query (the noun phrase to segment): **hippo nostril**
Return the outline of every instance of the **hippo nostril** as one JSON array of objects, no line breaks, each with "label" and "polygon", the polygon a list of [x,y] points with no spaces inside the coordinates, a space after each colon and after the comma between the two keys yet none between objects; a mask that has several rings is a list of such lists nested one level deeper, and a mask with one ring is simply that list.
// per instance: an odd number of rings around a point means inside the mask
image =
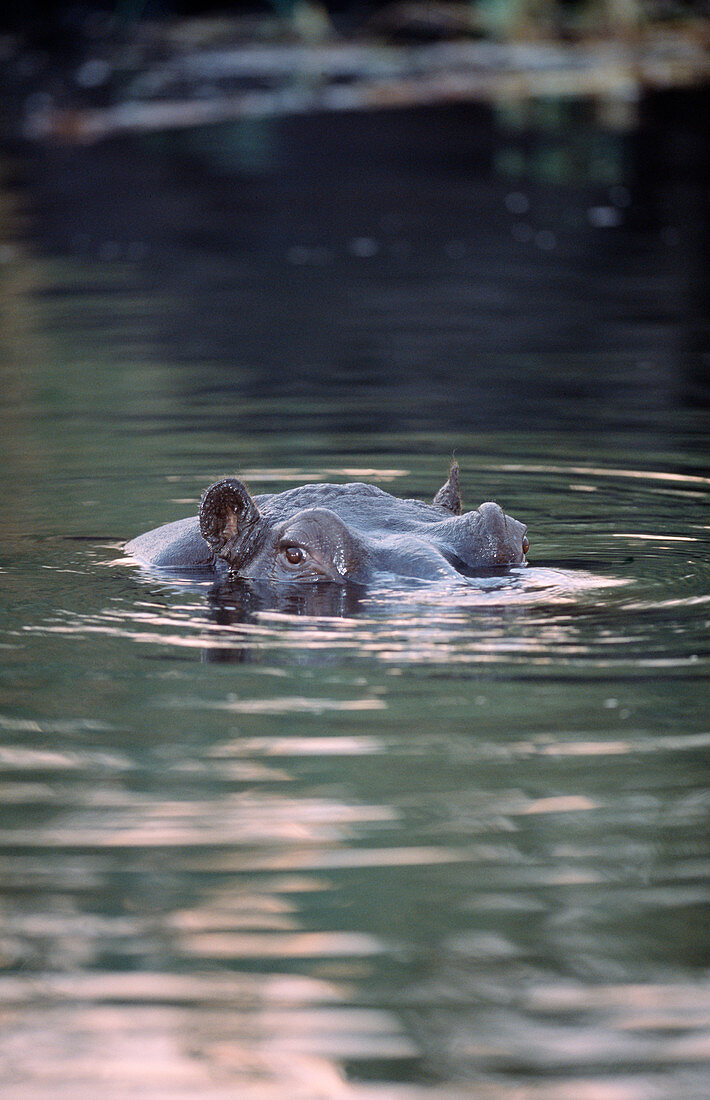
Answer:
[{"label": "hippo nostril", "polygon": [[529,542],[528,538],[524,534],[522,541],[522,551],[525,556],[528,552],[529,548]]}]

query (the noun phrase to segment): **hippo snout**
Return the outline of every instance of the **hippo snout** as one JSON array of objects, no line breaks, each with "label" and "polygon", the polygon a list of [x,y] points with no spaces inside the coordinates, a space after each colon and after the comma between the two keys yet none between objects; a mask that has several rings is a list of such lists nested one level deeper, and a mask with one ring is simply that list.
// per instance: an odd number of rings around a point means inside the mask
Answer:
[{"label": "hippo snout", "polygon": [[526,535],[527,526],[519,521],[505,514],[502,508],[496,502],[483,502],[475,512],[469,513],[466,517],[470,524],[473,536],[480,544],[479,554],[491,566],[522,564],[530,545]]}]

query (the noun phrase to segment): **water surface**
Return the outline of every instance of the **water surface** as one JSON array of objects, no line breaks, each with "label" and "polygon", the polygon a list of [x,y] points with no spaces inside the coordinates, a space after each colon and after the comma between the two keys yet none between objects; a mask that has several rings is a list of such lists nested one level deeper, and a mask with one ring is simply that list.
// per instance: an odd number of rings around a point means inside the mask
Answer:
[{"label": "water surface", "polygon": [[[581,118],[561,130],[516,130],[478,110],[280,123],[267,144],[207,135],[70,150],[5,150],[2,164],[2,590],[0,693],[0,1070],[3,1098],[332,1098],[394,1100],[700,1100],[710,1089],[708,689],[710,608],[706,254],[708,218],[702,168],[703,106],[665,99],[648,106],[641,129],[620,135]],[[529,525],[530,566],[464,586],[394,584],[263,598],[244,585],[185,584],[141,571],[122,557],[122,542],[145,529],[195,512],[201,489],[221,475],[238,472],[259,493],[315,480],[369,480],[396,494],[431,499],[456,452],[467,507],[492,498]]]}]

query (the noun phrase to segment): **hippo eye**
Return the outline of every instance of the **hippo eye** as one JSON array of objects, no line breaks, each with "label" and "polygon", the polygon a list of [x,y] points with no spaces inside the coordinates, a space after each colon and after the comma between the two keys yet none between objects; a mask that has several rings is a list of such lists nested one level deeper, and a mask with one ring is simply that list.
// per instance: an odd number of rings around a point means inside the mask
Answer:
[{"label": "hippo eye", "polygon": [[301,564],[307,558],[307,552],[301,547],[297,545],[288,545],[282,548],[282,552],[288,563],[293,566]]},{"label": "hippo eye", "polygon": [[527,537],[523,535],[522,544],[522,548],[523,554],[527,554],[529,549],[529,541]]}]

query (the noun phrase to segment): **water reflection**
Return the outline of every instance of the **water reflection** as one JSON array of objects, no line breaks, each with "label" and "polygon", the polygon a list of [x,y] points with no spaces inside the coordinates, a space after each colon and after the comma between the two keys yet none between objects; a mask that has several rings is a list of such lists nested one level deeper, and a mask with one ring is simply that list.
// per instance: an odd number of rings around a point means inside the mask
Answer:
[{"label": "water reflection", "polygon": [[[385,584],[351,592],[326,586],[278,594],[244,583],[183,585],[113,560],[117,547],[54,544],[46,563],[55,583],[54,605],[8,638],[9,644],[88,644],[128,665],[135,704],[124,699],[110,722],[0,718],[7,822],[0,833],[0,884],[7,901],[3,943],[8,1003],[17,1007],[5,1040],[26,1074],[36,1029],[55,1035],[50,1062],[67,1095],[89,1090],[100,1065],[124,1094],[135,1085],[175,1095],[238,1089],[240,1096],[404,1097],[488,1096],[495,1100],[589,1097],[671,1098],[665,1082],[700,1100],[707,1084],[707,837],[706,626],[707,483],[703,476],[574,462],[499,463],[530,505],[540,558],[527,568],[452,586]],[[648,670],[674,676],[685,697],[681,722],[669,679],[649,680]],[[580,501],[567,523],[557,499]],[[39,1068],[32,1068],[35,1096],[44,1088]]]},{"label": "water reflection", "polygon": [[[2,949],[19,971],[0,980],[7,1017],[1,1043],[7,1065],[23,1066],[22,1087],[39,1095],[84,1095],[100,1073],[110,1073],[115,1096],[139,1086],[180,1096],[200,1087],[210,1098],[227,1089],[262,1100],[290,1089],[305,1097],[368,1096],[363,1078],[395,1072],[404,1083],[379,1086],[388,1095],[441,1097],[472,1094],[501,1098],[569,1096],[582,1068],[591,1095],[652,1096],[668,1067],[681,1066],[689,1096],[700,1097],[707,1056],[708,990],[701,972],[669,983],[662,975],[682,961],[682,947],[664,942],[665,920],[682,914],[689,932],[704,906],[702,837],[690,843],[689,830],[706,822],[707,804],[682,792],[636,792],[627,781],[638,765],[603,767],[604,756],[636,755],[639,739],[632,731],[626,744],[553,743],[546,734],[509,744],[519,783],[538,787],[532,796],[500,769],[502,745],[464,736],[446,738],[445,751],[459,750],[431,787],[423,776],[403,790],[396,773],[422,761],[423,742],[393,727],[385,747],[373,744],[383,798],[369,803],[361,799],[373,778],[349,770],[350,798],[309,797],[297,779],[304,753],[300,742],[266,738],[216,743],[202,759],[224,784],[223,763],[245,757],[279,759],[292,793],[269,794],[270,768],[248,779],[240,794],[168,802],[119,788],[75,786],[47,827],[4,835],[0,877],[7,900]],[[658,956],[655,979],[618,941],[641,912],[646,952]],[[707,743],[678,736],[645,748],[667,754],[675,766]],[[603,763],[592,785],[565,761],[590,754]],[[29,1054],[38,1028],[52,1036],[40,1065]],[[424,882],[436,890],[436,909],[419,904]],[[63,893],[61,906],[46,890],[25,907],[41,885]],[[536,758],[557,761],[552,773],[531,764]],[[668,849],[680,856],[669,878]],[[653,870],[663,848],[667,852],[660,873]],[[10,1096],[23,1094],[10,1079]]]},{"label": "water reflection", "polygon": [[[184,145],[134,141],[87,150],[36,149],[31,169],[33,210],[44,249],[61,260],[35,274],[32,310],[52,319],[45,337],[69,370],[78,346],[90,364],[103,354],[98,329],[118,345],[105,361],[108,374],[119,359],[117,407],[134,393],[133,418],[149,406],[157,418],[184,429],[186,407],[199,409],[212,434],[252,435],[255,422],[264,430],[383,431],[392,437],[406,430],[462,433],[495,429],[639,430],[680,403],[688,417],[707,396],[702,363],[707,214],[701,159],[704,100],[689,108],[680,98],[663,97],[644,104],[644,124],[625,137],[590,123],[587,107],[572,103],[562,108],[555,133],[572,173],[540,174],[534,152],[541,139],[526,118],[518,136],[527,152],[514,175],[495,160],[502,147],[500,120],[478,107],[283,123],[278,170],[264,178],[216,165],[206,144],[223,149],[229,135],[185,134]],[[673,150],[686,149],[685,183],[666,187]],[[62,356],[62,334],[70,318],[72,355]],[[87,287],[79,313],[71,303],[78,285]],[[641,270],[655,271],[652,287],[638,277]],[[128,171],[134,187],[115,185]],[[352,383],[358,400],[342,400]],[[67,180],[59,196],[52,180]],[[145,255],[130,253],[137,240]],[[245,466],[255,461],[245,446]],[[102,293],[95,293],[99,267]]]},{"label": "water reflection", "polygon": [[90,614],[63,611],[42,624],[27,625],[25,632],[79,637],[100,634],[136,642],[199,650],[207,661],[261,661],[270,652],[290,653],[294,660],[318,665],[329,662],[337,652],[389,662],[506,662],[517,659],[548,661],[547,647],[553,647],[556,655],[573,654],[577,620],[588,603],[592,613],[598,592],[626,587],[623,579],[576,570],[545,567],[522,567],[460,583],[436,582],[403,583],[392,577],[370,587],[320,584],[280,589],[237,580],[214,585],[159,579],[145,570],[143,583],[153,589],[154,599],[121,600],[112,606]]},{"label": "water reflection", "polygon": [[[197,651],[206,662],[267,664],[278,655],[304,667],[323,667],[347,658],[363,663],[496,667],[539,674],[546,668],[570,674],[626,668],[633,676],[655,667],[701,678],[707,663],[702,610],[707,604],[708,570],[705,556],[707,479],[699,475],[575,465],[530,464],[497,465],[494,476],[515,476],[549,495],[574,490],[576,507],[569,535],[535,515],[534,503],[525,509],[533,541],[531,565],[452,584],[409,582],[384,577],[371,586],[320,585],[274,588],[251,583],[184,580],[129,566],[120,556],[106,569],[100,547],[45,565],[57,578],[95,574],[117,588],[111,602],[83,608],[69,595],[62,608],[22,626],[26,635],[68,637],[106,636],[174,650]],[[556,558],[554,551],[562,536],[579,551],[575,558]],[[522,485],[519,499],[535,500]],[[613,504],[617,517],[610,523],[607,510]],[[626,524],[633,515],[635,530]]]},{"label": "water reflection", "polygon": [[[0,628],[0,1075],[4,1100],[95,1097],[405,1100],[707,1100],[709,1073],[708,922],[708,538],[704,102],[665,98],[641,109],[647,125],[625,136],[576,131],[566,151],[563,129],[505,137],[520,165],[499,163],[501,119],[474,108],[285,123],[269,152],[285,162],[258,178],[216,163],[185,134],[183,146],[127,141],[89,150],[37,149],[3,177],[0,299],[4,478],[0,479],[3,606]],[[251,586],[182,585],[127,565],[120,548],[134,533],[195,511],[200,491],[219,474],[242,470],[256,491],[316,480],[375,479],[402,495],[432,499],[453,449],[467,474],[467,504],[497,497],[530,525],[530,568],[454,586],[379,584],[360,590],[266,593]],[[556,162],[568,182],[547,182]],[[599,153],[605,178],[589,176]]]}]

